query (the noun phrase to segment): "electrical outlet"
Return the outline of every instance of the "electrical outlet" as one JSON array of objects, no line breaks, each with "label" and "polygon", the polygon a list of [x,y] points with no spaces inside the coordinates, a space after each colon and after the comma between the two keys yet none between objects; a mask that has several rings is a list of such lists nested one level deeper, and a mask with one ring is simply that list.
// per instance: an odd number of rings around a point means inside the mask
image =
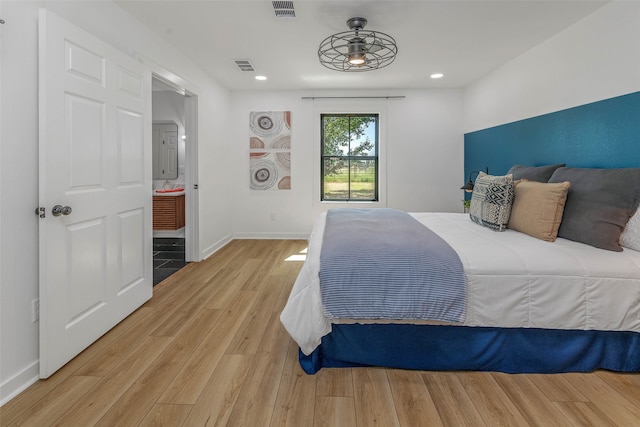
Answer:
[{"label": "electrical outlet", "polygon": [[274,220],[274,222],[277,218],[277,216],[275,212],[271,212],[270,216],[271,220]]},{"label": "electrical outlet", "polygon": [[36,323],[39,319],[39,315],[40,307],[39,299],[36,299],[32,300],[32,322]]}]

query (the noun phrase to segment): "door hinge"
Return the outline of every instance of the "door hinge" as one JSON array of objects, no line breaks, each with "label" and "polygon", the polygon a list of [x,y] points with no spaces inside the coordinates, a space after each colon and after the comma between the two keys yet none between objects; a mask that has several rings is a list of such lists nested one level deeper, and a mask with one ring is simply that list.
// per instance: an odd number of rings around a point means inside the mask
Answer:
[{"label": "door hinge", "polygon": [[38,207],[37,209],[36,207],[35,214],[40,218],[45,218],[46,216],[46,211],[44,207]]},{"label": "door hinge", "polygon": [[193,187],[193,189],[197,190],[198,188],[198,184],[194,184]]}]

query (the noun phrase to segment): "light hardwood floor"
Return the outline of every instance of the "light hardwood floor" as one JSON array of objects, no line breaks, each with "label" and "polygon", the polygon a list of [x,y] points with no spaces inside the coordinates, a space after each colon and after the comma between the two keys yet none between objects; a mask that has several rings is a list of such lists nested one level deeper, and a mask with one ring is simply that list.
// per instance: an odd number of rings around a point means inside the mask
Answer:
[{"label": "light hardwood floor", "polygon": [[204,262],[191,264],[154,288],[154,297],[50,378],[36,383],[0,409],[1,426],[242,426],[498,426],[640,426],[640,375],[600,372],[585,374],[539,375],[510,375],[501,373],[408,371],[376,368],[324,369],[314,376],[305,375],[297,363],[297,348],[279,322],[279,316],[302,262],[284,260],[299,253],[306,247],[305,241],[241,240],[232,242]]}]

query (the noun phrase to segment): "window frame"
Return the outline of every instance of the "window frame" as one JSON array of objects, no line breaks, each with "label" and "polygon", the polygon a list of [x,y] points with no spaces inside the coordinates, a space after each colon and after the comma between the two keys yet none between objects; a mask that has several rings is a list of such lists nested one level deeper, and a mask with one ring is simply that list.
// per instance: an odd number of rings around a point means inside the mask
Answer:
[{"label": "window frame", "polygon": [[[380,129],[381,113],[320,113],[320,202],[327,202],[364,203],[375,203],[380,202]],[[324,127],[325,117],[373,117],[375,126],[374,133],[374,144],[373,155],[325,155]],[[325,175],[324,171],[325,161],[332,158],[348,162],[348,197],[340,199],[338,198],[326,198],[325,193]],[[373,198],[351,198],[351,178],[352,162],[363,160],[368,161],[373,161],[374,175],[374,193]],[[348,150],[351,151],[351,145]]]}]

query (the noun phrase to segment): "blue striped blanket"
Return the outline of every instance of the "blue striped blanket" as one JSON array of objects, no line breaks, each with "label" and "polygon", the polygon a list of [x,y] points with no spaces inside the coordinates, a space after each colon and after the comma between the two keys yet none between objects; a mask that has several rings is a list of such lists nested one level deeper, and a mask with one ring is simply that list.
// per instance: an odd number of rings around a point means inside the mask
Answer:
[{"label": "blue striped blanket", "polygon": [[320,268],[319,275],[322,300],[327,318],[378,319],[416,319],[461,322],[465,321],[466,297],[466,284],[462,264],[456,252],[440,237],[407,213],[392,209],[345,209],[330,209],[327,214],[320,258]]}]

